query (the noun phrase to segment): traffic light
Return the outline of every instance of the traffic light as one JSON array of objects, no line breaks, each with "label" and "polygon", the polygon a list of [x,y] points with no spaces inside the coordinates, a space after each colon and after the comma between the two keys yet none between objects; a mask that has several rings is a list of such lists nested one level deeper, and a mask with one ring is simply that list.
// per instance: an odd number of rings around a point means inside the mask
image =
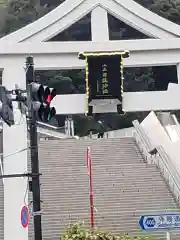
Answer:
[{"label": "traffic light", "polygon": [[31,85],[32,86],[31,91],[32,91],[31,94],[32,98],[33,110],[35,113],[38,121],[39,120],[45,122],[47,122],[51,120],[56,114],[56,112],[55,108],[50,106],[51,102],[54,98],[56,95],[56,90],[52,88],[50,88],[34,82],[32,82]]},{"label": "traffic light", "polygon": [[56,95],[56,90],[35,82],[35,78],[34,61],[32,56],[28,56],[26,59],[26,82],[28,89],[28,93],[30,88],[31,89],[30,94],[30,100],[28,96],[27,97],[26,105],[28,104],[27,101],[31,101],[33,114],[35,114],[36,119],[40,121],[47,122],[51,120],[56,114],[56,112],[55,108],[50,106],[52,101]]},{"label": "traffic light", "polygon": [[7,89],[3,86],[0,86],[0,116],[5,123],[9,126],[15,125],[13,124],[15,123],[14,120],[13,106],[12,101],[11,94],[9,94]]}]

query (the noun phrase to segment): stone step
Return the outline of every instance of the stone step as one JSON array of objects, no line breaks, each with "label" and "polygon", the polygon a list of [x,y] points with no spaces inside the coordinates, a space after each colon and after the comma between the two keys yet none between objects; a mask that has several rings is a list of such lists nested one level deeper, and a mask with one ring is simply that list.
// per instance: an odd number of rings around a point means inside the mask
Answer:
[{"label": "stone step", "polygon": [[[144,188],[137,188],[133,190],[131,188],[127,188],[119,188],[112,190],[114,191],[104,189],[94,190],[93,192],[96,197],[96,193],[100,193],[102,195],[109,196],[109,195],[114,197],[118,196],[116,194],[112,194],[116,191],[120,192],[119,193],[119,196],[123,196],[123,195],[131,197],[133,197],[146,191],[147,190],[144,186]],[[60,193],[57,193],[57,197],[58,196],[63,193],[66,197],[65,192],[69,193],[69,195],[73,194],[77,191],[79,191],[81,193],[79,194],[80,196],[82,191],[83,192],[88,194],[89,190],[89,188],[88,188],[84,190],[82,185],[82,188],[76,188],[76,190],[74,185],[74,190],[71,188],[66,187],[66,188],[57,188],[53,190],[51,190],[50,186],[48,187],[44,186],[46,187],[41,187],[41,191],[43,191],[43,196],[55,194],[56,192],[60,191]],[[164,188],[162,191],[160,187],[158,188],[148,190],[150,191],[148,192],[157,196],[162,197],[167,196],[167,190]],[[141,196],[149,196],[145,194]]]},{"label": "stone step", "polygon": [[[109,143],[106,145],[101,146],[95,145],[96,146],[91,146],[90,151],[91,149],[91,155],[99,155],[111,152],[112,154],[114,149],[114,154],[121,153],[131,153],[135,152],[136,153],[140,153],[136,146],[133,145],[135,144],[128,144],[128,147],[127,144],[119,144],[111,146],[111,148],[109,148]],[[71,147],[69,146],[68,148],[62,145],[53,146],[49,145],[50,146],[40,146],[39,154],[45,155],[46,153],[51,154],[55,154],[57,157],[58,155],[57,151],[61,151],[62,154],[66,154],[65,153],[69,154],[76,153],[77,155],[86,154],[87,152],[87,147],[89,146],[81,146],[81,147],[75,146]],[[77,147],[78,147],[78,151],[77,152]]]},{"label": "stone step", "polygon": [[[136,204],[133,202],[128,201],[127,204],[119,202],[115,204],[110,202],[105,204],[104,205],[102,200],[101,203],[97,204],[96,200],[95,202],[94,200],[96,209],[101,213],[107,209],[106,212],[110,213],[121,210],[122,211],[129,211],[136,212],[137,207],[141,209],[141,211],[147,212],[150,210],[155,211],[153,210],[159,211],[162,209],[161,213],[167,210],[171,211],[170,210],[174,209],[174,211],[179,211],[179,209],[176,203],[172,201],[168,201],[160,202],[155,204],[155,202],[149,203],[143,205],[143,201],[138,204]],[[43,197],[42,199],[43,201],[42,206],[44,206],[44,211],[47,212],[48,210],[54,212],[53,210],[53,206],[57,205],[56,204],[60,205],[58,209],[59,209],[60,212],[67,212],[68,214],[68,211],[72,213],[86,212],[89,208],[89,203],[88,198],[86,202],[80,203],[77,204],[77,201],[68,201],[67,203],[62,200],[49,199],[52,205],[52,208],[48,207],[48,198],[46,201]],[[133,204],[135,206],[128,206],[128,204],[132,205]],[[72,204],[70,206],[66,205],[68,204]],[[54,208],[57,210],[55,207]]]},{"label": "stone step", "polygon": [[74,146],[74,144],[82,146],[84,144],[98,144],[113,143],[111,144],[120,143],[135,143],[135,139],[132,137],[126,137],[124,138],[113,138],[95,139],[81,139],[75,140],[77,139],[60,139],[46,140],[42,139],[40,140],[40,144],[48,144],[46,145],[53,144],[53,145],[60,144],[65,144],[67,146],[72,146],[72,143]]},{"label": "stone step", "polygon": [[[102,213],[101,216],[94,215],[96,224],[106,224],[110,226],[111,225],[119,225],[118,230],[121,229],[125,232],[127,228],[127,221],[128,223],[128,227],[132,227],[128,230],[132,230],[133,229],[137,231],[139,228],[140,230],[139,224],[139,220],[141,216],[141,215],[135,217],[131,216],[127,217],[129,218],[124,218],[120,216],[117,218],[113,218],[116,216],[112,214],[110,218],[106,218]],[[51,223],[52,227],[55,226],[63,224],[67,226],[69,222],[73,222],[77,220],[84,221],[87,223],[89,222],[90,217],[90,213],[82,213],[78,215],[71,215],[65,214],[57,215],[55,216],[56,213],[55,212],[51,213],[44,213],[43,211],[42,219],[43,223],[47,223],[48,225],[48,218],[51,219]],[[104,214],[108,214],[108,211],[107,213]]]},{"label": "stone step", "polygon": [[[86,213],[88,214],[90,212],[89,207],[87,202],[87,205],[84,207],[80,207],[74,206],[70,207],[62,205],[61,204],[61,208],[56,209],[55,207],[54,211],[52,208],[45,207],[47,206],[44,204],[42,204],[42,207],[43,213],[48,214],[55,214],[57,210],[58,212],[59,210],[60,214],[66,214],[70,213],[73,214],[78,213],[76,214],[82,213]],[[100,217],[114,218],[118,221],[116,218],[120,218],[120,216],[118,217],[114,214],[112,213],[118,208],[112,208],[107,204],[101,207],[100,207],[96,205],[95,206],[98,213],[96,213],[94,214]],[[157,211],[161,209],[163,209],[168,210],[167,205],[168,204],[163,204],[161,208],[160,204],[159,206],[156,206],[154,203],[154,207],[144,207],[141,209],[145,211],[143,212],[147,212],[151,210],[155,210]],[[129,208],[130,211],[131,209],[131,212],[136,212],[136,208]],[[129,207],[120,206],[120,205],[116,207],[123,207],[125,211],[129,209],[127,208]],[[103,210],[105,208],[109,208],[109,211],[108,211],[104,213]],[[178,206],[173,206],[175,211],[175,207],[177,207]],[[122,215],[124,216],[123,212]],[[139,207],[139,206],[140,205],[136,206]],[[112,214],[111,215],[111,216],[108,215]],[[107,214],[108,216],[108,217],[106,216]],[[60,204],[62,203],[57,203]]]},{"label": "stone step", "polygon": [[57,146],[61,146],[65,145],[67,147],[74,147],[75,145],[79,147],[88,146],[105,146],[109,144],[111,144],[113,146],[117,144],[119,145],[124,144],[127,146],[129,145],[127,144],[131,144],[135,145],[136,143],[134,139],[120,139],[116,138],[118,139],[108,139],[98,140],[94,139],[90,140],[69,140],[71,139],[65,140],[67,139],[59,140],[55,140],[43,141],[43,140],[38,143],[41,145],[48,145]]},{"label": "stone step", "polygon": [[[147,191],[147,187],[146,186],[142,187],[136,187],[132,188],[132,186],[129,186],[119,187],[111,189],[107,189],[107,187],[109,188],[112,186],[103,186],[98,188],[96,188],[94,186],[93,191],[94,195],[99,194],[108,196],[109,195],[116,196],[115,192],[117,191],[119,194],[120,195],[127,195],[132,196],[143,193],[143,192]],[[41,189],[44,193],[45,194],[49,192],[50,192],[51,195],[54,191],[54,193],[58,191],[65,193],[65,192],[74,194],[77,191],[79,191],[81,195],[83,192],[88,194],[89,190],[89,186],[83,186],[83,185],[76,187],[76,185],[72,186],[66,186],[58,187],[60,186],[53,187],[53,189],[52,191],[52,187],[44,184],[45,185],[41,185]],[[169,191],[164,187],[162,188],[161,186],[157,187],[158,186],[149,188],[151,187],[148,188],[149,193],[161,196],[166,196]],[[148,196],[148,193],[147,195],[144,196]]]},{"label": "stone step", "polygon": [[[139,174],[142,172],[137,170],[137,173],[134,168],[134,174],[129,176],[129,171],[125,171],[123,168],[122,171],[117,174],[116,175],[117,169],[113,171],[108,171],[101,169],[93,169],[92,175],[93,181],[97,181],[102,179],[104,178],[106,183],[107,181],[116,182],[116,180],[123,182],[128,182],[126,181],[132,182],[132,181],[136,183],[142,182],[146,183],[146,181],[151,182],[155,180],[158,182],[158,181],[163,182],[162,177],[160,173],[158,174],[157,175],[155,171],[151,171],[151,176],[147,176],[148,169],[143,169],[143,174]],[[48,180],[52,179],[52,181],[56,181],[56,177],[60,180],[65,181],[69,179],[70,176],[72,181],[81,181],[87,179],[87,181],[89,181],[88,170],[86,169],[82,171],[81,171],[74,169],[62,169],[64,170],[63,172],[61,168],[57,168],[54,170],[49,169],[45,170],[42,170],[42,174],[40,178]]]},{"label": "stone step", "polygon": [[[103,194],[114,194],[112,193],[116,191],[120,194],[125,193],[132,194],[133,196],[133,192],[136,194],[138,194],[138,192],[144,192],[148,190],[151,193],[153,193],[157,195],[159,191],[159,195],[160,194],[169,192],[168,189],[162,186],[158,186],[152,187],[151,185],[148,189],[145,184],[144,187],[134,187],[133,189],[131,185],[122,187],[113,187],[113,189],[109,189],[110,187],[112,188],[112,186],[108,186],[99,185],[99,188],[97,184],[93,189],[94,194],[98,193]],[[77,191],[84,192],[88,192],[89,190],[89,185],[83,185],[83,182],[82,185],[77,187],[75,183],[75,185],[70,185],[70,183],[68,187],[68,185],[60,187],[58,185],[54,186],[56,185],[53,186],[54,192],[56,191],[65,192],[72,192],[72,194]],[[46,191],[47,192],[52,190],[52,186],[50,184],[48,185],[42,184],[41,187],[42,191]],[[108,189],[106,188],[108,187]]]},{"label": "stone step", "polygon": [[[80,167],[86,167],[87,161],[85,160],[74,161],[70,159],[66,160],[59,161],[59,163],[56,162],[58,161],[51,161],[49,158],[46,162],[45,159],[43,163],[40,163],[40,168],[42,172],[43,167],[45,169],[49,168],[51,169],[56,167],[63,168]],[[144,163],[144,160],[140,161],[141,160],[132,159],[127,161],[124,159],[123,161],[122,159],[118,160],[112,160],[112,162],[109,158],[109,160],[103,161],[100,160],[95,162],[94,160],[92,163],[92,167],[94,168],[100,166],[108,166],[111,162],[113,166],[114,165],[116,164],[120,166],[127,165],[128,167],[128,164],[130,169],[130,166],[135,166],[135,165],[140,163]],[[142,167],[143,169],[146,167]],[[30,164],[29,167],[30,169]],[[51,166],[50,164],[51,162]],[[69,165],[71,166],[68,166]]]},{"label": "stone step", "polygon": [[[102,150],[103,147],[106,151],[108,147],[109,149],[110,149],[115,148],[119,148],[123,146],[127,149],[128,147],[131,151],[132,147],[133,149],[137,149],[139,152],[139,149],[136,143],[137,142],[131,141],[127,142],[123,141],[115,141],[117,142],[111,141],[99,141],[81,142],[83,141],[69,142],[67,145],[67,142],[59,142],[55,140],[51,141],[50,139],[48,142],[42,142],[42,140],[39,144],[39,150],[41,151],[45,149],[47,152],[47,150],[50,151],[57,148],[59,149],[68,150],[77,149],[77,147],[79,151],[83,150],[87,150],[87,149],[89,146],[91,150],[94,149]],[[50,146],[52,148],[46,148]],[[110,148],[109,147],[110,145],[112,147]]]},{"label": "stone step", "polygon": [[[103,212],[104,208],[108,208],[108,209],[107,213],[110,214],[118,209],[123,208],[124,211],[130,210],[133,211],[131,212],[136,211],[137,208],[141,208],[141,210],[143,210],[147,212],[149,210],[153,210],[168,209],[168,206],[171,205],[171,208],[177,208],[177,204],[174,204],[170,201],[165,202],[161,202],[158,204],[152,203],[151,206],[149,202],[149,206],[147,205],[145,205],[141,207],[142,203],[136,204],[136,205],[132,202],[131,202],[130,201],[126,204],[122,204],[121,202],[118,204],[114,204],[114,208],[110,203],[108,204],[104,204],[102,203],[101,205],[96,203],[95,206],[98,211],[101,215]],[[62,213],[69,213],[67,212],[76,213],[77,211],[80,212],[87,212],[89,208],[89,202],[85,203],[79,203],[80,205],[78,206],[77,202],[67,202],[72,205],[71,206],[67,206],[67,203],[63,204],[63,202],[57,201],[57,204],[61,204],[59,205],[62,206],[57,209],[55,209],[59,211]],[[44,205],[44,213],[49,211],[51,214],[51,211],[55,213],[52,208],[50,208],[48,209],[45,203],[42,206],[42,210]],[[130,205],[128,208],[127,204],[133,204],[132,203],[135,205],[132,208]],[[54,203],[51,199],[52,204],[55,205],[55,201]]]},{"label": "stone step", "polygon": [[[140,228],[138,223],[139,221],[139,219],[137,219],[133,222],[129,222],[128,219],[127,219],[123,221],[123,219],[120,221],[112,220],[108,220],[103,218],[101,219],[96,217],[95,220],[95,226],[106,230],[107,229],[112,230],[117,229],[117,230],[115,231],[124,233],[127,232],[138,232],[138,229],[140,232]],[[52,225],[50,228],[48,221],[48,215],[44,215],[43,220],[42,222],[45,229],[49,228],[52,229],[59,231],[58,224],[63,230],[71,223],[73,223],[77,221],[83,221],[88,225],[90,217],[91,216],[86,216],[86,218],[82,218],[81,216],[78,216],[72,220],[70,217],[68,220],[64,220],[63,216],[59,221],[59,218],[58,218],[53,221],[52,220]],[[127,223],[124,222],[127,221],[128,221],[128,225],[127,227]],[[54,231],[53,232],[54,234]],[[180,232],[179,233],[180,235]],[[60,237],[60,234],[59,235]]]},{"label": "stone step", "polygon": [[[172,204],[169,206],[177,206],[175,200],[167,196],[166,195],[166,200],[163,199],[157,203],[155,198],[149,198],[148,200],[148,196],[144,196],[141,198],[133,200],[131,200],[130,196],[128,197],[121,198],[117,198],[117,200],[113,200],[114,197],[115,199],[115,196],[113,196],[112,195],[112,200],[108,200],[107,198],[103,197],[100,198],[94,197],[94,204],[96,205],[100,205],[104,206],[105,204],[110,206],[116,204],[114,205],[123,204],[129,205],[127,204],[132,204],[136,205],[136,201],[141,202],[139,203],[145,205],[143,206],[148,206],[154,204],[155,202],[157,206],[158,205],[164,203],[168,203]],[[56,197],[49,194],[41,194],[41,197],[43,201],[47,204],[49,198],[51,205],[55,204],[56,200],[59,203],[66,204],[70,202],[74,204],[80,204],[78,203],[85,204],[86,206],[87,202],[89,205],[89,195],[82,197],[83,196],[77,197],[79,196],[71,198],[70,200],[70,196],[64,197],[63,198],[60,194]],[[146,201],[146,203],[143,202]]]},{"label": "stone step", "polygon": [[[117,161],[122,161],[131,162],[136,160],[140,160],[138,155],[133,154],[135,153],[130,153],[124,154],[124,152],[122,157],[121,154],[122,153],[118,153],[114,156],[109,156],[108,159],[102,154],[97,156],[92,156],[92,162],[99,162],[99,161],[103,162],[108,160],[109,159],[111,159],[112,163],[114,161],[119,162]],[[55,163],[55,159],[53,158],[57,158],[56,161],[56,163],[58,158],[61,161],[67,162],[68,161],[76,162],[81,161],[86,161],[87,159],[85,155],[83,154],[71,154],[73,155],[67,154],[61,154],[61,156],[58,156],[54,154],[51,155],[47,153],[46,156],[44,156],[40,155],[41,159],[42,157],[44,162],[49,161],[47,160],[52,159]],[[126,159],[127,157],[131,159]]]},{"label": "stone step", "polygon": [[[124,154],[118,152],[116,155],[113,154],[107,158],[106,159],[105,154],[101,154],[94,156],[92,154],[92,162],[96,163],[97,162],[108,162],[108,160],[112,162],[115,161],[115,162],[119,162],[124,161],[128,163],[128,162],[132,162],[133,164],[133,160],[136,161],[140,160],[140,158],[139,156],[134,153],[122,153]],[[49,162],[50,159],[52,159],[52,161],[57,163],[57,159],[59,159],[60,163],[61,161],[66,162],[72,161],[73,162],[83,161],[87,161],[86,155],[84,154],[78,154],[72,153],[72,155],[68,154],[65,153],[60,156],[54,155],[56,154],[51,154],[47,153],[46,156],[39,155],[40,158],[42,158],[44,162]],[[54,159],[55,157],[56,159],[56,160]],[[143,158],[141,159],[142,161],[143,159]]]},{"label": "stone step", "polygon": [[[102,162],[104,161],[108,161],[106,160],[111,159],[111,161],[116,160],[114,161],[120,160],[118,161],[122,160],[122,161],[127,157],[131,158],[130,159],[126,159],[127,163],[129,161],[131,161],[131,159],[140,160],[138,154],[136,154],[133,152],[124,153],[118,152],[116,154],[109,152],[109,157],[107,158],[105,153],[101,154],[99,153],[98,155],[94,156],[92,154],[92,161],[96,162],[97,161],[101,160]],[[72,160],[70,161],[86,160],[87,158],[85,154],[78,154],[74,153],[70,154],[65,153],[61,153],[61,156],[57,155],[53,153],[52,154],[47,152],[45,156],[39,154],[40,157],[43,158],[44,161],[51,159],[55,161],[54,157],[58,159],[63,161]]]},{"label": "stone step", "polygon": [[[50,169],[52,168],[46,169],[40,169],[42,174],[41,177],[42,178],[46,177],[49,178],[54,179],[54,177],[59,177],[59,179],[61,179],[63,175],[65,177],[69,177],[71,176],[75,178],[78,177],[79,179],[88,178],[89,178],[88,173],[88,169],[85,167],[82,168],[84,169],[79,169],[75,167],[74,169],[70,168],[58,167],[55,169]],[[93,178],[101,177],[101,175],[104,176],[109,177],[124,178],[124,179],[128,178],[128,175],[131,171],[132,170],[127,168],[125,169],[121,169],[121,172],[118,167],[115,170],[106,168],[108,169],[99,168],[101,169],[96,168],[92,168],[92,174]],[[160,176],[161,176],[160,172],[156,174],[157,170],[155,169],[151,169],[153,170],[146,168],[142,169],[134,169],[134,171],[133,175],[129,176],[132,178],[137,178],[138,175],[138,179],[149,178],[150,178],[150,176],[148,177],[147,174],[149,172],[151,173],[153,177],[152,181]],[[117,173],[118,171],[118,175]]]},{"label": "stone step", "polygon": [[[63,151],[61,152],[70,154],[73,153],[82,154],[82,153],[86,154],[87,152],[87,148],[90,147],[90,151],[91,155],[95,155],[100,153],[102,154],[106,153],[113,152],[113,150],[116,150],[115,154],[118,152],[122,153],[126,153],[130,152],[131,153],[133,152],[140,153],[140,152],[137,146],[133,144],[129,143],[128,145],[126,144],[115,144],[109,148],[110,143],[106,144],[100,145],[94,145],[88,146],[90,145],[82,146],[70,146],[68,148],[62,145],[50,146],[52,148],[47,148],[47,146],[41,146],[41,150],[39,150],[39,153],[42,153],[44,156],[46,151],[48,153],[53,153],[57,154],[57,150]],[[78,153],[77,150],[76,152],[77,148],[78,147]]]},{"label": "stone step", "polygon": [[[135,162],[131,163],[123,162],[115,164],[114,165],[113,161],[111,166],[109,166],[109,162],[102,164],[102,162],[97,164],[92,163],[92,168],[93,172],[92,173],[99,170],[101,172],[114,173],[118,171],[119,174],[123,174],[123,172],[131,173],[129,172],[132,171],[132,167],[134,169],[134,173],[140,173],[145,176],[146,172],[150,171],[153,173],[161,174],[160,173],[157,169],[155,165],[150,165],[152,166],[146,165],[140,166],[138,167]],[[39,167],[41,172],[44,173],[42,172],[48,173],[62,171],[60,172],[65,174],[68,172],[74,172],[72,173],[79,172],[87,175],[88,171],[87,163],[85,162],[74,163],[72,162],[62,162],[58,164],[54,162],[50,165],[49,161],[45,163],[42,165],[41,163]],[[141,165],[145,163],[141,162]],[[139,165],[139,161],[138,163],[137,165]],[[67,165],[69,164],[70,166]],[[146,171],[145,173],[143,172]]]},{"label": "stone step", "polygon": [[[158,192],[152,196],[153,191],[150,191],[149,194],[147,194],[143,192],[139,194],[139,192],[135,192],[135,191],[131,193],[129,190],[129,192],[123,191],[119,193],[114,193],[109,191],[109,193],[107,192],[106,191],[103,195],[103,192],[99,192],[102,194],[96,194],[98,193],[94,192],[94,198],[95,200],[99,200],[106,201],[106,199],[109,201],[108,197],[111,193],[112,198],[114,199],[110,200],[115,202],[120,201],[128,201],[129,199],[132,201],[145,200],[143,199],[152,200],[157,200],[157,196],[162,199],[172,199],[172,196],[170,192],[165,194],[165,191]],[[75,191],[71,193],[72,192],[67,193],[66,191],[61,191],[60,189],[60,193],[54,194],[58,191],[47,191],[43,189],[41,189],[42,191],[41,197],[51,196],[50,199],[52,199],[56,197],[61,197],[60,199],[67,199],[71,197],[71,200],[79,199],[77,200],[81,201],[88,199],[89,201],[89,193],[88,191],[77,194]],[[63,197],[62,195],[63,193]]]},{"label": "stone step", "polygon": [[[40,171],[42,172],[41,181],[41,199],[43,200],[42,207],[44,214],[42,217],[44,240],[59,240],[60,235],[64,230],[65,226],[72,221],[83,220],[88,224],[90,216],[89,211],[89,180],[86,155],[88,146],[91,147],[93,174],[93,184],[94,204],[98,212],[95,211],[96,224],[101,227],[114,232],[125,232],[145,234],[139,228],[138,222],[141,215],[150,214],[156,214],[166,212],[176,212],[180,210],[156,166],[146,164],[133,138],[119,138],[119,139],[81,140],[60,140],[40,141],[40,149],[39,153],[40,161]],[[159,240],[164,240],[165,233],[160,232],[153,235]],[[179,236],[178,238],[173,240],[179,240]]]},{"label": "stone step", "polygon": [[[105,165],[104,164],[98,165],[95,167],[92,165],[93,170],[104,172],[110,172],[114,173],[118,172],[118,174],[121,173],[126,172],[130,173],[130,170],[131,172],[133,168],[133,175],[137,173],[140,173],[144,175],[146,174],[148,175],[150,176],[150,172],[149,174],[147,174],[149,171],[156,173],[158,176],[160,173],[159,171],[158,173],[156,166],[154,165],[142,164],[144,163],[137,164],[131,163],[133,164],[113,164],[112,162],[111,166],[109,163]],[[87,171],[87,166],[78,166],[76,167],[70,166],[69,167],[67,162],[66,166],[61,166],[61,163],[60,163],[55,166],[52,164],[48,163],[48,165],[43,165],[42,168],[40,164],[40,167],[41,171],[45,171],[50,172],[55,171],[53,172],[58,172],[60,171],[65,174],[70,171],[74,173],[81,172],[87,175],[88,169]]]},{"label": "stone step", "polygon": [[[145,196],[141,198],[133,198],[133,200],[132,201],[131,196],[124,198],[117,197],[117,199],[116,200],[114,195],[113,197],[115,198],[109,199],[105,197],[96,197],[95,195],[94,199],[94,203],[98,204],[99,205],[106,205],[104,204],[114,205],[130,203],[135,205],[142,204],[142,202],[146,200],[146,203],[143,203],[144,206],[156,203],[157,205],[162,203],[166,203],[176,204],[177,207],[177,205],[173,199],[167,196],[163,199],[159,200],[157,204],[157,199],[153,198],[149,198],[149,199]],[[87,204],[85,203],[89,202],[89,198],[88,194],[85,198],[76,196],[78,197],[66,198],[62,197],[58,199],[58,202],[66,205],[70,202],[73,204],[77,204],[78,200],[81,204]],[[53,200],[56,200],[55,196],[51,197],[48,198],[52,201],[51,202],[50,204],[52,204]],[[45,194],[41,195],[43,200],[48,199],[46,196],[49,196],[48,195],[43,195]],[[61,195],[59,194],[57,197],[58,197]],[[137,200],[137,204],[136,202]]]},{"label": "stone step", "polygon": [[[84,152],[85,154],[87,152],[87,148],[90,147],[91,153],[97,153],[102,152],[102,154],[104,149],[104,152],[112,151],[112,149],[116,149],[116,151],[125,152],[128,150],[130,151],[128,152],[133,152],[134,150],[138,152],[139,152],[138,146],[133,143],[121,143],[113,144],[113,145],[110,143],[98,145],[97,143],[93,145],[86,145],[88,144],[82,145],[84,144],[78,145],[79,144],[74,145],[72,144],[71,146],[63,145],[62,143],[58,145],[51,144],[49,145],[44,145],[40,144],[39,147],[39,152],[43,154],[46,152],[50,152],[53,153],[55,149],[56,150],[61,150],[63,152],[61,153],[66,152],[71,153],[71,151],[74,152],[74,151],[77,152],[76,150],[78,149],[79,154],[80,153]],[[111,145],[111,148],[108,147]],[[57,155],[57,151],[55,152]]]},{"label": "stone step", "polygon": [[[121,179],[115,179],[115,181],[111,180],[107,181],[103,181],[103,178],[95,182],[95,179],[94,182],[94,187],[95,189],[104,187],[105,189],[106,190],[107,190],[107,186],[112,188],[111,191],[121,189],[129,189],[132,191],[137,188],[147,189],[148,187],[152,189],[156,189],[164,187],[166,187],[165,183],[163,181],[159,180],[159,182],[157,179],[157,183],[156,186],[152,186],[152,183],[147,181],[148,182],[139,181],[138,183],[137,181],[133,183],[131,180],[125,180],[121,181]],[[50,179],[42,179],[40,182],[46,186],[46,187],[51,186],[51,183],[55,186],[52,186],[60,189],[67,189],[67,187],[72,188],[74,188],[74,186],[77,186],[77,189],[85,187],[89,187],[89,180],[83,179],[81,180],[73,179],[73,183],[70,182],[71,178],[69,177],[68,179],[68,177],[65,179],[52,179],[54,180],[50,183]]]},{"label": "stone step", "polygon": [[[94,199],[103,199],[110,195],[115,198],[115,202],[117,198],[121,200],[125,200],[133,198],[133,200],[137,200],[137,201],[141,199],[155,199],[157,200],[156,194],[155,194],[156,192],[152,191],[149,191],[149,193],[146,193],[143,191],[139,194],[136,193],[140,193],[135,191],[131,192],[122,192],[115,194],[109,191],[110,192],[105,192],[103,193],[100,189],[99,193],[95,191],[94,192]],[[65,199],[71,197],[73,198],[71,199],[79,199],[79,201],[89,199],[89,191],[77,193],[77,191],[71,192],[73,193],[69,192],[64,191],[64,192],[60,190],[60,193],[55,195],[55,197],[58,196],[62,195],[63,192],[63,198]],[[158,196],[160,197],[164,197],[167,199],[172,199],[172,195],[169,191],[167,194],[167,190],[165,193],[165,190],[161,190],[163,191],[158,192]],[[45,197],[49,197],[50,195],[53,199],[54,194],[52,193],[55,191],[47,191],[46,188],[44,189],[41,188],[42,192],[41,196]],[[154,192],[154,196],[153,194],[152,196],[153,193]],[[62,199],[62,196],[61,197]]]}]

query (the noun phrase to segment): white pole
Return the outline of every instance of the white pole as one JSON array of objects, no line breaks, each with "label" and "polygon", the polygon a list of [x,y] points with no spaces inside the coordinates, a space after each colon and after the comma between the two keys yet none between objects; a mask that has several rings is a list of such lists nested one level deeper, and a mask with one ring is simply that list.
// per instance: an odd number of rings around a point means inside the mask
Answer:
[{"label": "white pole", "polygon": [[168,232],[166,232],[166,240],[171,240],[171,234],[168,230]]},{"label": "white pole", "polygon": [[72,118],[70,121],[71,125],[71,130],[73,138],[74,136],[74,120]]},{"label": "white pole", "polygon": [[69,136],[70,135],[69,128],[69,122],[67,118],[66,117],[65,124],[65,134]]}]

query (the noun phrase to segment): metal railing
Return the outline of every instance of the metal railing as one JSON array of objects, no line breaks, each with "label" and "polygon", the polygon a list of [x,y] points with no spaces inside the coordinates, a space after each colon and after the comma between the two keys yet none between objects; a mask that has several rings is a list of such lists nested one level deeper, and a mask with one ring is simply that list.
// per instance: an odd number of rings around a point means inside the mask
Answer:
[{"label": "metal railing", "polygon": [[48,128],[49,129],[53,130],[57,130],[57,131],[65,127],[57,127],[43,122],[37,121],[37,125],[40,127]]},{"label": "metal railing", "polygon": [[37,132],[48,137],[54,137],[52,138],[63,139],[71,137],[69,136],[64,133],[62,133],[62,130],[64,130],[64,127],[58,127],[45,123],[37,121]]},{"label": "metal railing", "polygon": [[[176,169],[170,158],[163,147],[164,146],[158,146],[154,148],[149,138],[142,127],[137,120],[133,122],[136,131],[134,132],[134,136],[136,141],[139,146],[142,153],[146,161],[150,164],[155,164],[159,169],[162,175],[169,186],[170,189],[179,204],[180,204],[180,175]],[[157,151],[152,151],[155,149]]]},{"label": "metal railing", "polygon": [[70,137],[66,135],[55,130],[42,127],[38,126],[37,128],[37,132],[41,134],[46,135],[48,137],[52,137],[56,138],[61,139],[69,138]]}]

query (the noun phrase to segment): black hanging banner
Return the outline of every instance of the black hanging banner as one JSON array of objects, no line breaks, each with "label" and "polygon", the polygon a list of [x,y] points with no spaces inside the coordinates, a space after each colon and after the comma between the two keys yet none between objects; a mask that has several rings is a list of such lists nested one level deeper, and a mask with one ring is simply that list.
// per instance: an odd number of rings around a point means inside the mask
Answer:
[{"label": "black hanging banner", "polygon": [[117,55],[113,56],[92,56],[88,57],[87,62],[88,60],[88,74],[89,96],[89,102],[93,99],[115,99],[120,97],[120,87],[122,83],[121,80],[122,80],[121,71],[121,57],[120,55]]},{"label": "black hanging banner", "polygon": [[124,51],[122,52],[116,52],[94,53],[79,53],[79,59],[85,59],[86,63],[86,96],[88,105],[93,100],[101,100],[108,99],[112,100],[117,99],[122,106],[123,84],[123,67],[124,69],[123,62],[123,58],[129,57],[129,51]]}]

